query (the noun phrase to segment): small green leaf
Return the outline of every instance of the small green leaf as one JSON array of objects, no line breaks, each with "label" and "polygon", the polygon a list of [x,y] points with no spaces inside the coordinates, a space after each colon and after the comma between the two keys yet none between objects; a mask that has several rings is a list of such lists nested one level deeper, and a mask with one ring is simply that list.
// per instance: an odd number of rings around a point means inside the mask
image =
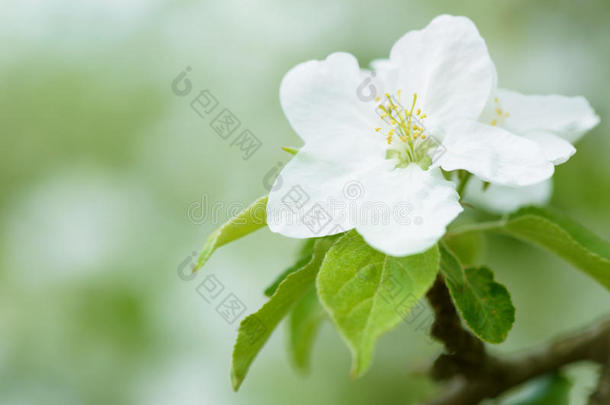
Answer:
[{"label": "small green leaf", "polygon": [[298,255],[297,262],[288,268],[278,276],[274,282],[270,286],[265,289],[264,294],[270,298],[275,292],[280,283],[290,274],[298,270],[311,261],[313,255],[313,251],[315,239],[311,238],[306,240],[301,249]]},{"label": "small green leaf", "polygon": [[304,373],[309,371],[310,358],[314,340],[322,320],[326,317],[326,313],[319,302],[315,288],[312,288],[295,306],[292,311],[289,318],[289,352],[295,366]]},{"label": "small green leaf", "polygon": [[481,257],[485,249],[485,245],[486,241],[484,235],[478,232],[467,232],[455,235],[448,235],[443,239],[449,248],[458,258],[461,263],[468,266],[471,266],[477,263]]},{"label": "small green leaf", "polygon": [[610,289],[610,244],[577,223],[569,219],[547,210],[535,207],[529,207],[520,210],[509,216],[502,230],[516,237],[543,247],[555,253],[592,277],[608,289]]},{"label": "small green leaf", "polygon": [[464,269],[459,261],[451,251],[445,246],[441,246],[441,271],[444,276],[452,298],[465,321],[475,334],[485,341],[492,343],[500,343],[505,340],[514,322],[515,312],[509,292],[503,285],[496,282],[491,270],[485,267],[473,267]]},{"label": "small green leaf", "polygon": [[502,405],[570,405],[570,393],[573,383],[568,378],[561,374],[550,374],[532,381],[526,385],[523,389],[511,398],[502,403]]},{"label": "small green leaf", "polygon": [[351,376],[360,377],[370,366],[376,340],[384,333],[398,325],[408,314],[410,310],[427,291],[433,283],[438,272],[439,254],[436,246],[421,254],[398,258],[384,255],[366,244],[362,237],[355,231],[350,231],[328,251],[317,278],[317,287],[319,298],[352,352],[352,365]]},{"label": "small green leaf", "polygon": [[201,268],[207,261],[216,249],[228,243],[240,238],[261,228],[266,225],[266,215],[267,195],[257,200],[243,211],[216,230],[209,236],[204,245],[193,271],[194,272]]},{"label": "small green leaf", "polygon": [[246,375],[250,366],[258,353],[262,348],[275,328],[296,302],[304,296],[314,285],[315,278],[325,255],[336,239],[334,236],[317,239],[314,246],[314,253],[311,261],[299,270],[287,276],[280,284],[276,291],[267,303],[257,312],[248,316],[241,322],[233,352],[233,359],[231,373],[233,389],[238,390]]}]

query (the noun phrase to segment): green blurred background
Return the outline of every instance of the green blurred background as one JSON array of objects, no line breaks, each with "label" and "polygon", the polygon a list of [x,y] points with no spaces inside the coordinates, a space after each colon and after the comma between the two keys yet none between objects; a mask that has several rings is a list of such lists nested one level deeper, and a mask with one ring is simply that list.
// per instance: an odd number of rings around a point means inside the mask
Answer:
[{"label": "green blurred background", "polygon": [[[434,386],[421,375],[431,358],[441,350],[420,328],[405,324],[381,339],[372,370],[361,380],[349,381],[349,353],[329,323],[324,324],[314,352],[311,374],[304,378],[293,370],[286,355],[284,327],[278,330],[259,356],[238,395],[231,391],[229,378],[230,356],[238,322],[230,325],[197,292],[197,285],[212,273],[253,312],[265,301],[262,291],[292,259],[298,243],[263,230],[218,252],[193,281],[178,277],[178,269],[200,247],[208,233],[239,208],[267,192],[264,179],[274,166],[289,159],[280,146],[301,144],[283,116],[277,97],[281,78],[294,64],[342,50],[355,54],[363,65],[387,55],[394,41],[409,30],[424,27],[435,15],[446,13],[470,16],[485,38],[498,69],[501,86],[528,93],[585,95],[603,120],[578,146],[578,154],[557,170],[553,203],[604,237],[610,238],[610,101],[608,97],[610,70],[610,3],[606,1],[369,1],[143,1],[56,1],[4,0],[0,17],[0,179],[1,183],[0,298],[0,404],[353,404],[410,404],[434,394]],[[486,261],[512,293],[518,317],[507,342],[495,350],[512,352],[540,343],[563,331],[581,328],[609,311],[610,294],[592,280],[555,257],[506,238],[489,239]],[[249,160],[210,128],[210,117],[201,118],[188,106],[195,93],[207,89],[264,143]],[[595,369],[579,365],[568,370],[575,383],[570,403],[581,404],[595,381]],[[189,65],[193,94],[180,98],[171,91],[171,81]]]}]

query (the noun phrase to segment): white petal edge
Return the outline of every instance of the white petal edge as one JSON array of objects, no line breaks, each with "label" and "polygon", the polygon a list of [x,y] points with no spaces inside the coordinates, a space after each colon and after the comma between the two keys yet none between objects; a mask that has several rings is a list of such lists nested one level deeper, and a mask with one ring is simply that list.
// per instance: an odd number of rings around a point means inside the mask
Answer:
[{"label": "white petal edge", "polygon": [[501,128],[472,121],[459,121],[449,128],[443,140],[445,148],[444,154],[438,159],[438,164],[445,170],[449,171],[464,169],[474,174],[482,180],[502,185],[513,186],[525,186],[541,182],[551,177],[554,172],[554,165],[549,161],[536,143],[528,139],[511,133]]},{"label": "white petal edge", "polygon": [[308,142],[282,170],[270,192],[267,207],[267,222],[271,231],[293,238],[308,238],[325,236],[347,231],[355,227],[358,219],[353,213],[357,212],[359,204],[368,199],[370,185],[391,172],[395,163],[386,159],[383,142],[374,142],[369,145],[365,142],[356,142],[344,144],[339,140],[331,138],[325,142],[315,141]]},{"label": "white petal edge", "polygon": [[415,164],[411,164],[405,168],[397,168],[370,186],[370,201],[378,201],[383,203],[391,213],[390,221],[362,221],[356,225],[356,229],[370,246],[386,254],[393,256],[405,256],[423,252],[431,247],[445,234],[447,225],[462,211],[458,195],[452,183],[445,180],[438,169],[433,169],[425,171]]},{"label": "white petal edge", "polygon": [[521,135],[531,132],[545,132],[556,135],[571,143],[578,141],[585,133],[597,125],[601,121],[587,100],[583,96],[569,97],[557,95],[525,95],[514,91],[503,89],[497,89],[497,95],[500,107],[511,115],[505,121],[504,126],[511,131]]},{"label": "white petal edge", "polygon": [[482,181],[475,178],[470,180],[465,192],[465,202],[466,202],[491,213],[503,214],[512,212],[524,206],[532,205],[541,206],[547,205],[552,195],[553,184],[551,179],[533,185],[521,187],[515,187],[501,186],[492,184],[484,191]]},{"label": "white petal edge", "polygon": [[558,136],[549,133],[541,132],[540,133],[536,132],[524,136],[525,138],[534,142],[538,145],[545,157],[555,165],[558,165],[566,162],[572,156],[576,153],[576,148],[569,142]]},{"label": "white petal edge", "polygon": [[297,65],[284,76],[280,86],[280,103],[288,120],[295,131],[305,142],[325,139],[329,137],[339,137],[346,140],[356,141],[360,138],[370,137],[379,121],[372,100],[363,99],[358,92],[360,87],[366,87],[366,73],[361,70],[355,57],[347,53],[334,53],[322,61],[313,60]]},{"label": "white petal edge", "polygon": [[490,58],[484,41],[473,22],[465,17],[442,15],[434,19],[422,30],[408,32],[396,42],[391,51],[390,58],[393,64],[400,67],[399,87],[403,90],[404,97],[411,97],[413,93],[418,93],[418,104],[428,116],[427,125],[441,126],[458,118],[478,119],[495,86],[496,78],[495,68]]}]

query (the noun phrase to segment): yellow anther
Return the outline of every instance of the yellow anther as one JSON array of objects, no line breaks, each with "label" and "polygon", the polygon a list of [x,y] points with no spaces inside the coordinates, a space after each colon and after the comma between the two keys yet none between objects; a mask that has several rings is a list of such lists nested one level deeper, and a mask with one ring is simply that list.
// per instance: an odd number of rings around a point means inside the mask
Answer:
[{"label": "yellow anther", "polygon": [[496,102],[498,102],[498,98],[496,96],[494,99],[494,102],[498,103]]},{"label": "yellow anther", "polygon": [[493,119],[491,122],[492,127],[493,126],[496,126],[497,124],[497,119]]},{"label": "yellow anther", "polygon": [[496,108],[496,110],[495,110],[498,115],[502,115],[503,112],[501,108]]},{"label": "yellow anther", "polygon": [[[392,95],[385,93],[379,97],[376,97],[378,112],[381,118],[390,124],[390,130],[386,133],[385,138],[388,144],[394,144],[393,146],[398,147],[397,143],[400,141],[405,144],[399,148],[405,147],[406,159],[414,159],[417,155],[415,148],[419,148],[422,141],[418,141],[425,139],[424,130],[420,125],[419,120],[428,117],[423,113],[421,108],[416,108],[417,97],[417,93],[412,93],[412,104],[410,108],[404,108],[401,101],[402,91],[399,89]],[[376,133],[381,131],[384,127],[375,128]],[[395,145],[394,143],[394,136],[399,137]]]}]

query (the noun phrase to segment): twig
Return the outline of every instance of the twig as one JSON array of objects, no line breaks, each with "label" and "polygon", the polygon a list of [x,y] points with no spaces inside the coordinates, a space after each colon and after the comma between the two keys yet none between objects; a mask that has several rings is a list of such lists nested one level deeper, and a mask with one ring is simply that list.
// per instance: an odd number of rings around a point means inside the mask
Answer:
[{"label": "twig", "polygon": [[435,314],[435,320],[431,329],[431,335],[445,345],[447,353],[442,355],[436,360],[432,369],[432,377],[438,380],[447,379],[457,374],[473,375],[478,374],[483,362],[486,357],[485,348],[481,341],[462,327],[460,319],[452,302],[443,277],[439,275],[434,284],[427,294],[427,298]]},{"label": "twig", "polygon": [[557,340],[549,345],[534,350],[514,358],[500,359],[487,353],[482,342],[463,328],[443,280],[440,275],[427,296],[436,316],[432,329],[432,335],[444,344],[448,352],[440,356],[435,362],[431,371],[432,377],[438,380],[450,380],[444,393],[439,397],[429,402],[428,405],[475,405],[487,398],[495,398],[510,389],[534,378],[562,368],[569,364],[581,361],[590,361],[604,365],[598,388],[591,398],[591,405],[610,404],[610,320],[603,322],[580,333]]},{"label": "twig", "polygon": [[507,222],[506,219],[497,220],[486,222],[479,222],[477,223],[458,226],[452,229],[447,232],[447,236],[452,236],[475,231],[475,232],[488,231],[498,230],[505,226]]},{"label": "twig", "polygon": [[[589,400],[589,405],[606,405],[610,404],[610,354],[606,363],[602,368],[599,379],[598,385],[595,391],[591,396]],[[610,338],[608,340],[610,343]]]}]

